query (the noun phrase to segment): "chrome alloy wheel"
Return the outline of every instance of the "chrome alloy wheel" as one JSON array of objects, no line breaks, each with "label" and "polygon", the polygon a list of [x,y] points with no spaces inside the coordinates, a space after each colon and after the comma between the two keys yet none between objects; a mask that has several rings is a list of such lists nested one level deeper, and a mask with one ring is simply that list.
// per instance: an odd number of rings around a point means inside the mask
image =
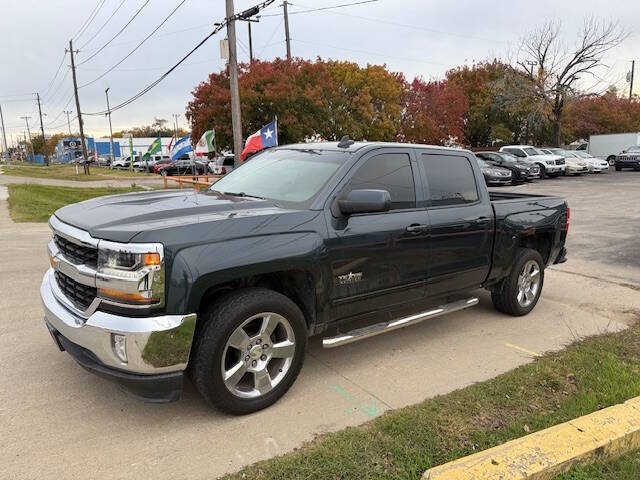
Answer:
[{"label": "chrome alloy wheel", "polygon": [[244,321],[230,336],[226,343],[221,362],[222,378],[227,389],[233,394],[242,398],[254,398],[264,395],[277,386],[287,374],[291,366],[296,348],[294,331],[287,319],[277,313],[265,312],[253,316]]},{"label": "chrome alloy wheel", "polygon": [[533,260],[529,260],[525,264],[518,277],[518,290],[517,299],[519,304],[523,307],[528,307],[535,299],[540,287],[540,268],[537,262]]}]

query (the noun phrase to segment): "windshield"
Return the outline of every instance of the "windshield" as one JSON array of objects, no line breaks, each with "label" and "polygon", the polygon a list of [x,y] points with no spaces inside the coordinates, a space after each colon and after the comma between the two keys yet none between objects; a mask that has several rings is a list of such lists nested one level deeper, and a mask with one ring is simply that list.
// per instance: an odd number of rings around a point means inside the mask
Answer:
[{"label": "windshield", "polygon": [[627,152],[640,152],[640,146],[632,146],[627,149]]},{"label": "windshield", "polygon": [[528,147],[530,148],[525,148],[524,151],[530,156],[543,155],[544,153],[532,147]]},{"label": "windshield", "polygon": [[493,167],[486,162],[486,161],[480,158],[476,157],[477,159],[478,165],[482,168],[488,168]]},{"label": "windshield", "polygon": [[519,159],[515,156],[511,154],[507,153],[500,153],[500,156],[503,161],[507,163],[516,163],[518,160]]},{"label": "windshield", "polygon": [[290,202],[302,208],[308,207],[324,185],[329,181],[337,170],[348,158],[349,153],[323,150],[300,150],[283,148],[264,151],[228,174],[213,185],[211,190],[226,193],[267,198],[275,201]]},{"label": "windshield", "polygon": [[584,158],[592,158],[594,157],[586,152],[582,151],[575,150],[577,151],[572,152],[579,157]]}]

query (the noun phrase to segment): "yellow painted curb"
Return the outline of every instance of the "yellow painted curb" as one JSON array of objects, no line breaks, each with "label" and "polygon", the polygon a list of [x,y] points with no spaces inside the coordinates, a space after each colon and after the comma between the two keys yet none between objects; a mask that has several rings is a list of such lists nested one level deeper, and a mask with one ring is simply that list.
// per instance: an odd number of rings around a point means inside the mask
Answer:
[{"label": "yellow painted curb", "polygon": [[422,480],[516,480],[520,479],[547,480],[567,470],[577,462],[589,462],[610,456],[622,454],[632,449],[640,447],[640,396],[621,404],[610,407],[579,418],[508,442],[499,446],[432,468],[424,473]]}]

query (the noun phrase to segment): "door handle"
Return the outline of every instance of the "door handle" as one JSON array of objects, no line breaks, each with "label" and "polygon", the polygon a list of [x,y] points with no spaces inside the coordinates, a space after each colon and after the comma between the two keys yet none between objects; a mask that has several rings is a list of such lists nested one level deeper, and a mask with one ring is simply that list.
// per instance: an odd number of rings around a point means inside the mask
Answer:
[{"label": "door handle", "polygon": [[479,217],[476,221],[476,223],[483,224],[489,223],[491,220],[491,218],[482,216],[484,217]]},{"label": "door handle", "polygon": [[406,231],[410,233],[415,234],[422,232],[424,229],[428,227],[428,225],[420,224],[412,224],[407,227],[406,226]]}]

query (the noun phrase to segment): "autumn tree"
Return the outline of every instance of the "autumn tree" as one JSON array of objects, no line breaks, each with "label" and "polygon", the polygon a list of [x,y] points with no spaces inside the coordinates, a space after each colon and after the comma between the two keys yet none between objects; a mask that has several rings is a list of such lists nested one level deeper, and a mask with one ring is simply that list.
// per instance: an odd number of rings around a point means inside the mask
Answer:
[{"label": "autumn tree", "polygon": [[[496,138],[504,138],[507,127],[505,123],[504,110],[495,105],[496,87],[504,78],[509,66],[497,60],[490,62],[483,62],[471,65],[466,65],[449,70],[446,75],[447,80],[462,89],[469,102],[469,109],[465,115],[464,136],[471,147],[486,146],[491,145]],[[512,132],[506,134],[511,136]]]},{"label": "autumn tree", "polygon": [[626,95],[622,96],[615,88],[611,88],[602,95],[578,95],[567,99],[565,120],[563,124],[563,135],[569,142],[579,138],[588,139],[589,135],[612,133],[640,131],[640,99],[636,98],[630,102]]},{"label": "autumn tree", "polygon": [[[294,59],[290,60],[277,59],[273,61],[255,61],[251,64],[239,65],[239,79],[243,132],[246,137],[277,117],[280,144],[293,143],[317,138],[335,140],[346,134],[357,140],[392,140],[396,138],[402,117],[404,80],[401,75],[389,72],[384,66],[370,65],[363,67],[351,62]],[[218,147],[229,149],[233,146],[232,137],[228,70],[209,74],[208,81],[200,83],[192,92],[194,98],[188,103],[186,115],[192,125],[192,136],[197,139],[205,130],[215,129]]]},{"label": "autumn tree", "polygon": [[450,143],[463,143],[465,139],[465,121],[469,108],[469,101],[463,90],[458,84],[448,81],[427,82],[416,77],[407,87],[405,94],[405,105],[400,132],[398,139],[405,142],[443,145]]},{"label": "autumn tree", "polygon": [[524,37],[515,64],[535,83],[537,96],[547,105],[551,116],[553,145],[559,146],[561,141],[561,127],[567,99],[578,92],[576,81],[585,76],[594,76],[597,69],[603,65],[602,61],[604,54],[621,43],[628,34],[615,22],[600,21],[592,17],[585,19],[574,48],[565,47],[560,37],[561,29],[560,22],[548,21],[536,28]]}]

